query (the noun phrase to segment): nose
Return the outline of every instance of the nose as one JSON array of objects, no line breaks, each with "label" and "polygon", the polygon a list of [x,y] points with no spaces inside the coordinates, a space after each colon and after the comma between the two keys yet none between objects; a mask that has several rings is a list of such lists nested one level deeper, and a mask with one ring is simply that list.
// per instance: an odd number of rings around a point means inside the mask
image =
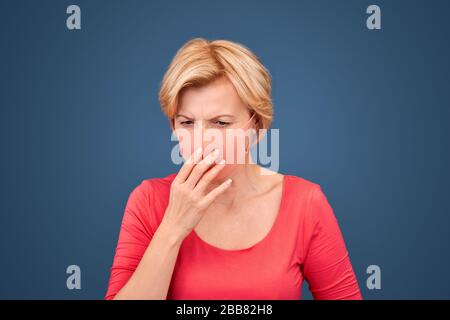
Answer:
[{"label": "nose", "polygon": [[194,122],[194,150],[196,150],[200,147],[202,147],[203,153],[201,157],[203,159],[205,156],[205,150],[204,133],[205,129],[204,124],[202,120],[201,120]]},{"label": "nose", "polygon": [[194,124],[194,144],[196,144],[194,149],[195,151],[198,147],[202,147],[203,152],[202,157],[202,159],[206,157],[208,154],[212,152],[214,145],[214,141],[210,141],[211,139],[207,137],[206,136],[207,140],[205,138],[205,131],[209,129],[207,128],[202,120],[200,120]]}]

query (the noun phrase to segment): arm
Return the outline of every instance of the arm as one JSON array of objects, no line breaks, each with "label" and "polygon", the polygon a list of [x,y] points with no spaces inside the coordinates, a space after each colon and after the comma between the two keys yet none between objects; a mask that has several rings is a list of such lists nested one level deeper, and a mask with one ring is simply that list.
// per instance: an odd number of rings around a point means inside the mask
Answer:
[{"label": "arm", "polygon": [[178,236],[175,230],[171,230],[162,222],[154,233],[151,219],[153,218],[150,206],[151,201],[148,190],[151,186],[146,187],[146,182],[142,182],[130,195],[125,210],[115,256],[112,268],[108,289],[105,299],[166,299],[169,286],[182,238]]},{"label": "arm", "polygon": [[210,204],[230,186],[231,179],[227,180],[207,193],[207,188],[209,184],[224,166],[224,162],[213,164],[218,152],[212,153],[200,161],[202,153],[200,148],[182,167],[171,184],[169,202],[159,227],[154,226],[155,222],[154,211],[151,206],[157,201],[150,196],[154,193],[149,191],[151,185],[145,190],[145,181],[133,191],[128,200],[122,224],[108,288],[105,299],[166,299],[171,279],[181,244],[186,236],[190,233],[200,220]]},{"label": "arm", "polygon": [[305,278],[309,284],[309,288],[314,298],[318,300],[358,300],[362,298],[355,274],[354,274],[346,246],[336,218],[330,205],[320,186],[317,186],[312,192],[309,207],[305,221],[306,225],[305,230],[303,271]]},{"label": "arm", "polygon": [[167,228],[161,225],[155,233],[138,266],[133,274],[124,287],[115,295],[114,299],[143,299],[162,300],[166,299],[170,282],[182,240],[181,238],[171,234]]}]

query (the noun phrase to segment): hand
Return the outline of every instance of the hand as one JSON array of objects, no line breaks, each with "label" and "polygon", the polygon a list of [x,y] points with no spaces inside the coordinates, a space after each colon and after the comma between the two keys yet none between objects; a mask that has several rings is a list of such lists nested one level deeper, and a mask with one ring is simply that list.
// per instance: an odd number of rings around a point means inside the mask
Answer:
[{"label": "hand", "polygon": [[172,232],[179,232],[178,236],[183,239],[194,229],[203,216],[203,214],[213,201],[231,185],[231,180],[230,178],[206,194],[206,190],[209,184],[225,165],[225,161],[223,160],[216,164],[215,162],[219,153],[217,149],[200,161],[202,153],[202,148],[198,148],[183,165],[171,185],[169,203],[163,218],[162,222]]}]

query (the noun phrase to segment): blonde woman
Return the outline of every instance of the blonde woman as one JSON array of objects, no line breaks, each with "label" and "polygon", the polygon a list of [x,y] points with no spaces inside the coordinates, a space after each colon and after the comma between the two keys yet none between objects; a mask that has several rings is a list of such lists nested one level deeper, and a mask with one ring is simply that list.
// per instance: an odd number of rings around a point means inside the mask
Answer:
[{"label": "blonde woman", "polygon": [[[243,45],[225,40],[210,41],[197,38],[189,41],[179,49],[162,80],[159,97],[162,110],[168,118],[173,132],[178,136],[181,153],[186,160],[179,171],[164,177],[144,180],[131,192],[126,206],[105,299],[301,299],[302,282],[306,280],[315,299],[361,299],[360,291],[339,226],[333,211],[319,185],[300,177],[271,172],[252,161],[249,148],[260,141],[262,130],[269,129],[273,115],[271,95],[271,76],[254,53]],[[223,133],[240,129],[254,129],[257,139],[246,139],[244,144],[231,144],[225,139],[214,142],[203,138],[209,130]],[[244,162],[229,161],[225,155],[231,153],[234,159],[243,156]],[[196,149],[195,136],[201,137]]]}]

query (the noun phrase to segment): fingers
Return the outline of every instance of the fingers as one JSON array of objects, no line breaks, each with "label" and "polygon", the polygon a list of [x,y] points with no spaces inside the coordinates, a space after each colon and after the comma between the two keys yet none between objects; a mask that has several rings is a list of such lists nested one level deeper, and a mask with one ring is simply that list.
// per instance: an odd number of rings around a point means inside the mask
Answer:
[{"label": "fingers", "polygon": [[221,194],[231,186],[232,179],[228,179],[221,184],[210,192],[201,200],[200,205],[205,208],[208,208],[211,203]]},{"label": "fingers", "polygon": [[202,176],[194,189],[194,190],[199,192],[199,193],[203,194],[207,187],[213,180],[217,175],[225,166],[225,161],[223,158],[218,164],[214,166]]},{"label": "fingers", "polygon": [[219,153],[219,149],[216,149],[196,165],[195,166],[189,176],[186,180],[185,182],[189,187],[193,189],[196,186],[200,179],[209,167],[213,164]]},{"label": "fingers", "polygon": [[179,171],[173,182],[178,183],[182,183],[186,181],[196,164],[200,161],[203,149],[200,147],[193,153],[191,155],[185,162]]}]

